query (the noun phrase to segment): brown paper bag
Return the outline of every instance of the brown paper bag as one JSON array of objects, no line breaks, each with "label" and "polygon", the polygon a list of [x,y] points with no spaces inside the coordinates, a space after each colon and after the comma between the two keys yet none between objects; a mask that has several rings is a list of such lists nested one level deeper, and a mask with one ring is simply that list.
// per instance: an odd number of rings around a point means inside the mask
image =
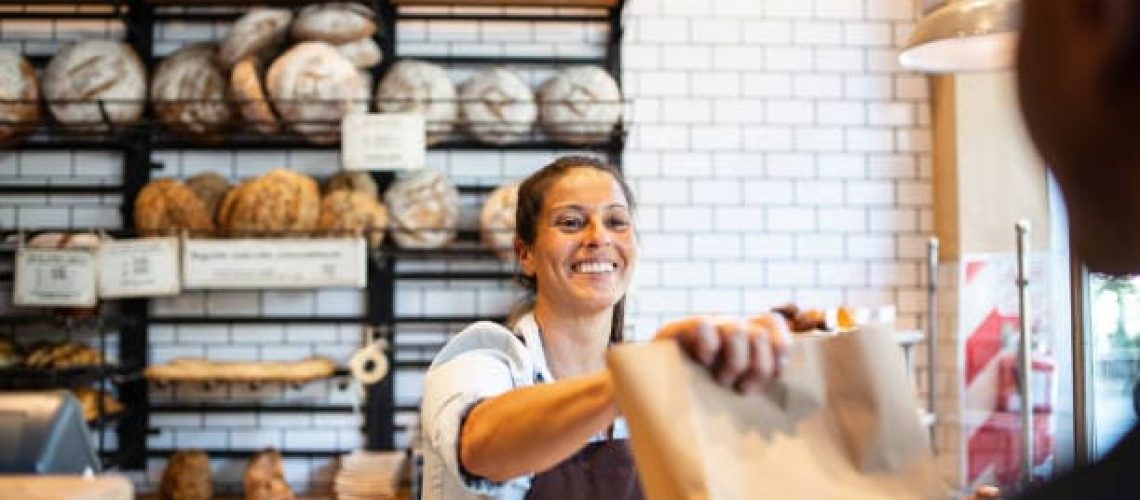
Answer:
[{"label": "brown paper bag", "polygon": [[612,348],[607,361],[615,379],[618,402],[629,424],[631,443],[644,489],[649,499],[826,499],[947,498],[950,492],[940,479],[926,436],[918,420],[915,396],[901,351],[888,332],[880,329],[865,329],[861,332],[815,338],[797,339],[792,348],[787,371],[758,395],[741,395],[717,385],[706,370],[686,358],[675,343],[666,341]]}]

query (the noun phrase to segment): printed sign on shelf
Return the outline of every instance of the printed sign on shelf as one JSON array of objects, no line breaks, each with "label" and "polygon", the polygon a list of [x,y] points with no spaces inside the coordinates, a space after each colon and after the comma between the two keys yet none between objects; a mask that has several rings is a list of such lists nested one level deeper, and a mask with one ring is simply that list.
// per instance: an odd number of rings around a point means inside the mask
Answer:
[{"label": "printed sign on shelf", "polygon": [[13,303],[20,306],[79,307],[93,306],[97,303],[96,288],[96,260],[94,251],[75,249],[36,249],[24,248],[17,251],[16,260]]},{"label": "printed sign on shelf", "polygon": [[168,238],[147,238],[104,242],[99,249],[99,296],[107,298],[115,298],[172,295],[179,293],[180,287],[178,260],[178,238]]},{"label": "printed sign on shelf", "polygon": [[185,241],[183,248],[182,284],[184,289],[237,289],[347,287],[362,288],[367,284],[366,246],[362,237],[327,239],[261,239],[213,240],[191,239]]},{"label": "printed sign on shelf", "polygon": [[342,122],[342,157],[343,167],[347,170],[406,170],[424,168],[426,155],[426,134],[424,115],[413,113],[372,113],[370,114],[350,114],[345,116]]}]

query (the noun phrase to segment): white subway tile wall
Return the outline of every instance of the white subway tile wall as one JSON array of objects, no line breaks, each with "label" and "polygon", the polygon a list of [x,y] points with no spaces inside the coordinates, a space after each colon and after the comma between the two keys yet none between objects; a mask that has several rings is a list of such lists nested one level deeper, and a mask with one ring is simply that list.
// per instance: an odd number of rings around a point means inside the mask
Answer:
[{"label": "white subway tile wall", "polygon": [[[792,300],[809,307],[898,305],[900,328],[919,328],[925,324],[925,238],[933,225],[927,80],[898,70],[893,57],[919,13],[912,0],[630,0],[626,8],[622,79],[631,129],[622,163],[639,201],[638,223],[642,254],[628,316],[634,338],[650,338],[658,324],[683,313],[753,314]],[[204,415],[153,415],[151,445],[253,449],[274,445],[295,450],[358,446],[360,418],[350,415]],[[292,359],[321,353],[343,363],[362,338],[359,325],[153,326],[150,331],[152,363],[183,356],[214,356],[232,359]],[[401,54],[601,55],[607,33],[603,25],[577,22],[549,24],[494,22],[416,21],[402,23],[398,32]],[[358,291],[324,290],[312,292],[207,292],[154,300],[150,311],[156,315],[353,315],[365,311],[365,299]],[[283,165],[324,178],[339,167],[339,152],[277,151],[160,151],[153,158],[164,166],[153,175],[182,177],[213,170],[235,181]],[[500,318],[519,294],[510,282],[401,282],[395,297],[397,315],[478,315]],[[119,182],[121,158],[115,153],[7,151],[0,151],[0,183]],[[117,196],[10,196],[0,202],[0,227],[112,227],[120,225]],[[428,164],[446,171],[457,183],[491,185],[525,176],[561,152],[430,152]],[[334,381],[295,389],[278,387],[181,387],[154,390],[155,400],[242,399],[348,404],[355,396]],[[122,36],[118,24],[34,23],[0,20],[0,43],[32,53],[52,53],[59,42],[81,36]],[[223,25],[167,22],[158,33],[158,47],[165,52],[191,41],[217,38],[229,28]],[[288,480],[302,490],[328,489],[332,475],[329,459],[287,459]],[[397,400],[416,405],[421,379],[415,371],[396,374]],[[156,459],[137,479],[144,490],[154,488],[164,461]],[[241,462],[217,461],[218,476],[240,479]],[[470,264],[401,264],[401,269],[471,269]],[[523,76],[537,87],[550,70],[526,67]],[[952,343],[947,343],[943,379],[953,377]],[[463,325],[439,325],[423,335],[445,336]],[[942,459],[947,478],[957,478],[958,459]],[[476,68],[456,67],[449,72],[459,82]],[[464,200],[469,225],[480,200]],[[510,266],[491,263],[475,269],[510,270]],[[944,451],[955,442],[943,434],[939,444]],[[400,420],[414,426],[414,413],[405,413]],[[924,357],[916,354],[920,374],[926,370]],[[407,444],[408,433],[400,432],[397,445]]]}]

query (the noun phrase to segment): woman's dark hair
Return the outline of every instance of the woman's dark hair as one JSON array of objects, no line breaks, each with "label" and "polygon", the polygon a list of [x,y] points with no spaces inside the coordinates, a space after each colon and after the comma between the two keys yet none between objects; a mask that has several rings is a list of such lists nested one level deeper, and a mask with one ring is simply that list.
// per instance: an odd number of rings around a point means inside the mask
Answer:
[{"label": "woman's dark hair", "polygon": [[[515,221],[516,235],[526,246],[532,246],[536,240],[538,229],[538,222],[544,202],[544,196],[550,186],[571,170],[578,168],[592,168],[610,174],[620,187],[632,213],[636,207],[632,191],[620,171],[608,164],[594,157],[575,155],[568,155],[559,158],[530,175],[519,186]],[[535,277],[523,275],[520,269],[517,280],[529,293],[521,302],[514,307],[508,322],[512,324],[519,316],[533,308],[534,295],[537,289]],[[611,342],[620,342],[624,339],[625,305],[626,299],[624,295],[614,306],[610,338]]]}]

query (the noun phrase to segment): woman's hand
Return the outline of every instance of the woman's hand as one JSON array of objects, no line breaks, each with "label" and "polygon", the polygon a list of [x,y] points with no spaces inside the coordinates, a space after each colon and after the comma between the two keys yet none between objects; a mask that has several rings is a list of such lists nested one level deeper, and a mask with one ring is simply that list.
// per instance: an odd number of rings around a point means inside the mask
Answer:
[{"label": "woman's hand", "polygon": [[718,383],[742,393],[757,393],[764,383],[778,376],[786,365],[791,337],[783,318],[775,314],[765,314],[747,319],[718,316],[695,316],[667,323],[657,333],[655,340],[674,340],[693,359],[707,368]]}]

